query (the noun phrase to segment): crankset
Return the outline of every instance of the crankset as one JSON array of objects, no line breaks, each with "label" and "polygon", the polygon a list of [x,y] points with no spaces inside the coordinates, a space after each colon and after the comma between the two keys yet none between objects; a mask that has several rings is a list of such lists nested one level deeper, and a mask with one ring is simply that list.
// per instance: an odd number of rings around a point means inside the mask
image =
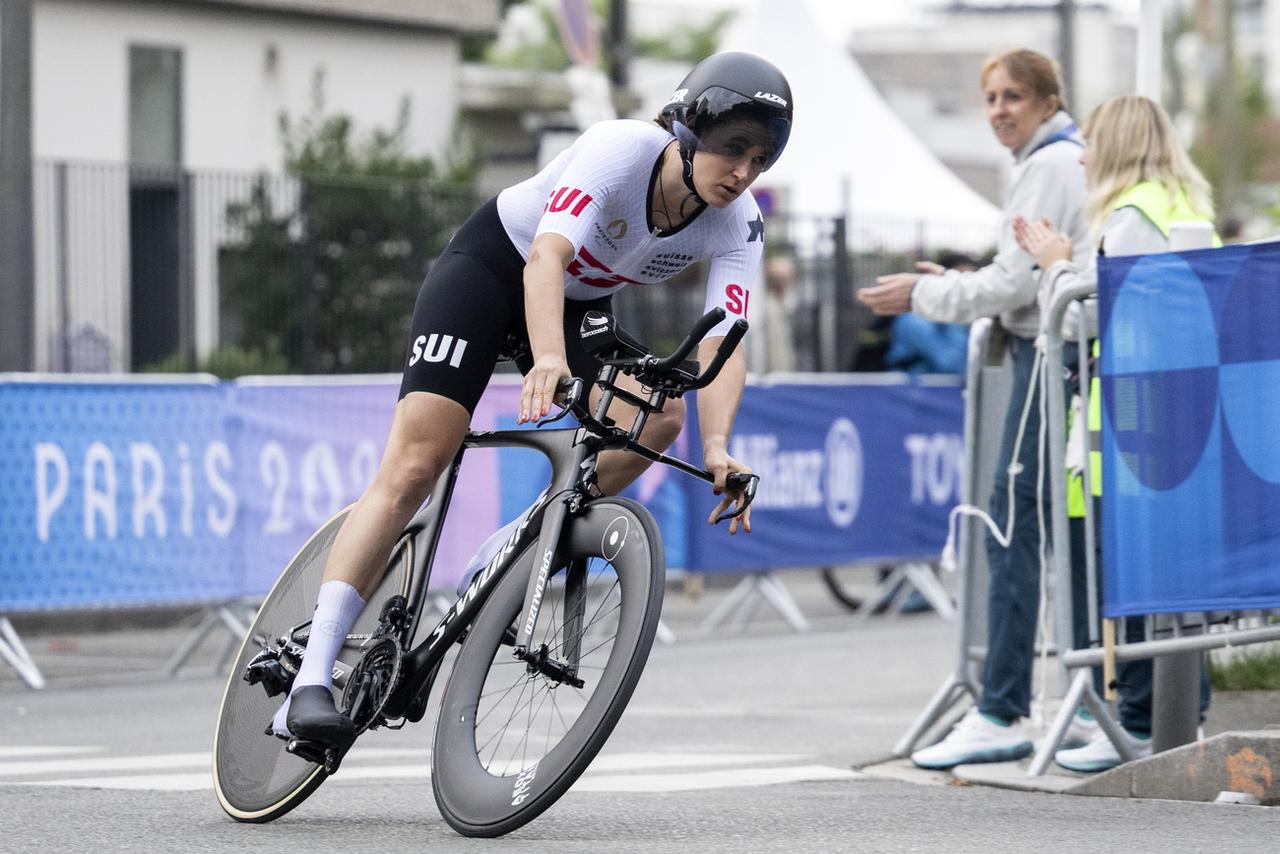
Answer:
[{"label": "crankset", "polygon": [[341,711],[350,717],[358,734],[387,723],[382,714],[400,679],[404,651],[399,639],[407,628],[409,618],[406,599],[402,596],[394,596],[384,604],[377,628],[363,646],[361,658],[348,676],[342,698]]},{"label": "crankset", "polygon": [[382,713],[400,678],[403,652],[398,640],[393,636],[373,637],[366,643],[365,650],[349,677],[342,698],[341,711],[349,717],[355,725],[357,734],[385,723]]}]

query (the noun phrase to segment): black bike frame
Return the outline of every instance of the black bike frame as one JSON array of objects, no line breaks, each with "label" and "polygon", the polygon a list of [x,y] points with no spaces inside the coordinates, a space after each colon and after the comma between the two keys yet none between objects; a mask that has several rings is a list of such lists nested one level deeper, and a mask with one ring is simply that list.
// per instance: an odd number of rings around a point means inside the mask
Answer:
[{"label": "black bike frame", "polygon": [[[593,415],[579,402],[587,384],[574,379],[562,417],[573,410],[582,426],[550,429],[468,432],[452,462],[436,481],[429,503],[412,518],[401,538],[408,537],[408,556],[412,564],[406,596],[409,617],[399,641],[407,648],[419,626],[428,590],[432,566],[465,452],[471,448],[519,447],[538,451],[552,463],[551,482],[527,513],[525,519],[421,643],[405,654],[401,681],[387,707],[396,718],[430,685],[436,667],[470,624],[496,586],[536,538],[534,569],[530,574],[513,655],[526,659],[565,521],[590,499],[600,451],[622,449],[713,483],[715,478],[707,471],[639,444],[639,437],[650,413],[661,412],[667,400],[711,381],[747,330],[745,321],[739,320],[723,342],[708,371],[677,390],[667,387],[650,388],[647,399],[615,385],[625,360],[605,361],[595,382],[604,390]],[[662,360],[647,355],[635,363],[657,371],[674,369],[713,325],[725,316],[720,308],[704,316],[674,354]],[[615,398],[636,406],[637,415],[629,430],[618,428],[606,416]],[[585,566],[571,566],[567,574],[567,599],[581,610]],[[745,501],[736,513],[724,513],[717,521],[741,514],[754,495],[755,476],[749,478]],[[563,662],[568,676],[574,677],[577,661]],[[576,659],[577,643],[567,643],[568,654]],[[565,619],[571,622],[582,615],[567,612]]]},{"label": "black bike frame", "polygon": [[562,428],[544,431],[516,430],[468,433],[452,464],[443,472],[432,493],[433,500],[413,518],[406,530],[415,539],[414,563],[408,597],[411,617],[403,639],[406,644],[413,637],[422,615],[434,558],[465,451],[470,448],[522,447],[540,451],[553,465],[550,485],[539,497],[521,525],[478,574],[425,639],[404,656],[403,696],[411,696],[423,685],[433,669],[473,619],[499,581],[509,572],[526,549],[537,537],[538,572],[532,573],[518,648],[528,646],[565,519],[586,497],[584,486],[594,471],[594,458],[598,452],[585,428]]}]

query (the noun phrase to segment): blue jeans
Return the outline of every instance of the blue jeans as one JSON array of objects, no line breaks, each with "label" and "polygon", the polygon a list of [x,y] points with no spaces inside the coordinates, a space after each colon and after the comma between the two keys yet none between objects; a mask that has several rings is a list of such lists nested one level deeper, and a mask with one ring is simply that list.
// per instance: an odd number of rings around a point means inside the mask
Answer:
[{"label": "blue jeans", "polygon": [[[1119,696],[1118,708],[1120,724],[1129,732],[1148,737],[1152,729],[1153,660],[1117,662],[1116,679]],[[1084,526],[1084,519],[1071,519],[1072,593],[1074,645],[1077,649],[1100,644],[1100,639],[1089,637]],[[1145,637],[1142,617],[1130,617],[1123,620],[1124,643],[1142,642]],[[1206,660],[1202,659],[1200,693],[1201,720],[1210,705],[1211,691]],[[1102,590],[1101,535],[1100,530],[1095,542],[1095,558],[1099,573],[1097,588]],[[1103,669],[1096,666],[1093,670],[1094,689],[1101,698],[1104,690]],[[1094,520],[1101,520],[1101,501],[1095,498],[1093,504]]]},{"label": "blue jeans", "polygon": [[[1007,340],[1012,358],[1013,382],[990,504],[990,514],[1000,531],[1005,530],[1009,512],[1007,467],[1012,456],[1024,405],[1032,397],[1017,461],[1023,468],[1015,479],[1013,496],[1015,520],[1009,547],[1004,549],[988,531],[986,542],[989,572],[987,653],[983,671],[979,711],[989,716],[1010,720],[1029,715],[1036,623],[1039,604],[1040,561],[1039,556],[1040,529],[1036,506],[1037,481],[1041,460],[1039,449],[1040,412],[1039,383],[1032,384],[1035,355],[1034,340],[1009,335]],[[1044,520],[1049,523],[1051,485],[1046,481],[1044,488]]]}]

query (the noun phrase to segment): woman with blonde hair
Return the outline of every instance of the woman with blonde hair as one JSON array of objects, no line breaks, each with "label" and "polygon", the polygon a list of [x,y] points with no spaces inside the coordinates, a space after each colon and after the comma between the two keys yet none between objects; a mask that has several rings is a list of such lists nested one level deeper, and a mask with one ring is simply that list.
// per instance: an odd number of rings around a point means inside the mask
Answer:
[{"label": "woman with blonde hair", "polygon": [[[1147,97],[1132,95],[1111,99],[1095,109],[1084,126],[1086,145],[1081,157],[1088,188],[1085,214],[1100,255],[1137,255],[1169,251],[1169,231],[1174,223],[1209,222],[1214,218],[1209,185],[1179,145],[1171,121],[1161,106]],[[1054,294],[1085,283],[1096,285],[1097,273],[1095,257],[1073,260],[1071,237],[1056,231],[1048,220],[1034,222],[1018,216],[1012,224],[1019,245],[1036,260],[1041,269],[1041,302],[1046,310]],[[1148,660],[1122,663],[1118,669],[1120,722],[1133,753],[1140,757],[1151,753],[1152,663]],[[1088,641],[1084,580],[1083,494],[1080,475],[1071,476],[1077,497],[1067,501],[1072,514],[1073,602],[1077,647]],[[1122,761],[1118,750],[1100,730],[1086,746],[1059,750],[1054,759],[1064,767],[1081,773],[1111,769]],[[1092,434],[1101,430],[1101,389],[1096,373],[1090,387],[1087,427]],[[1090,482],[1095,503],[1101,499],[1101,451],[1089,451]],[[1126,623],[1127,641],[1143,640],[1142,621],[1133,618]],[[1209,686],[1202,669],[1201,713],[1208,708]],[[1078,328],[1070,316],[1063,324],[1068,331]],[[1100,677],[1095,671],[1095,685],[1101,690]],[[1101,520],[1101,513],[1095,508],[1093,520]]]},{"label": "woman with blonde hair", "polygon": [[[987,652],[977,706],[940,742],[917,751],[911,757],[917,766],[940,769],[968,763],[1016,760],[1031,754],[1034,745],[1020,721],[1030,715],[1031,685],[1040,584],[1040,507],[1048,518],[1047,500],[1042,502],[1036,486],[1041,457],[1035,438],[1039,431],[1039,387],[1034,342],[1039,331],[1038,280],[1033,259],[1018,246],[1011,227],[1014,216],[1055,221],[1075,237],[1082,254],[1089,246],[1082,216],[1086,188],[1079,158],[1084,141],[1066,107],[1061,76],[1055,61],[1035,51],[1020,49],[993,56],[984,65],[980,80],[988,120],[996,140],[1011,152],[1014,163],[995,259],[981,269],[964,272],[931,264],[917,264],[924,275],[904,272],[878,278],[875,286],[860,289],[857,297],[879,315],[913,314],[933,322],[965,323],[997,315],[1012,368],[1012,392],[1004,419],[1000,456],[991,495],[990,514],[999,530],[1011,532],[1006,541],[989,534],[986,542],[989,572]],[[1092,734],[1072,732],[1078,742]]]},{"label": "woman with blonde hair", "polygon": [[[1178,143],[1172,122],[1160,104],[1140,95],[1127,95],[1107,101],[1092,112],[1084,127],[1086,145],[1080,159],[1085,171],[1088,193],[1084,213],[1090,232],[1097,235],[1096,249],[1111,255],[1132,255],[1169,251],[1169,227],[1176,222],[1211,222],[1215,214],[1208,183]],[[1013,232],[1020,246],[1034,257],[1043,271],[1040,284],[1041,301],[1065,287],[1096,280],[1096,267],[1091,256],[1085,263],[1073,263],[1073,237],[1054,230],[1052,220],[1033,221],[1021,215],[1013,219]]]}]

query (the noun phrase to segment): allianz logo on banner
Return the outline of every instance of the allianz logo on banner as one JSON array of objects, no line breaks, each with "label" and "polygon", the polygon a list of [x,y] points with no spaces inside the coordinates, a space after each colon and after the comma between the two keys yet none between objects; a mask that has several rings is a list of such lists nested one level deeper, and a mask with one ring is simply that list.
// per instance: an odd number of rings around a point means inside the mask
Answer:
[{"label": "allianz logo on banner", "polygon": [[[731,439],[730,454],[760,475],[761,480],[754,506],[758,509],[796,510],[805,509],[824,509],[831,523],[840,528],[849,527],[857,517],[864,492],[866,473],[862,441],[855,425],[849,419],[841,418],[831,423],[822,448],[780,449],[777,435],[771,433],[741,434]],[[962,480],[963,442],[960,436],[948,433],[910,434],[904,437],[902,465],[895,467],[895,482],[899,474],[910,477],[910,500],[912,505],[948,506],[958,499]],[[875,488],[900,488],[897,483],[876,484]]]},{"label": "allianz logo on banner", "polygon": [[835,421],[828,430],[823,448],[780,450],[776,434],[746,434],[735,436],[731,441],[731,455],[753,469],[762,478],[754,505],[758,509],[787,510],[825,508],[832,523],[839,527],[848,527],[856,518],[863,492],[863,450],[858,431],[850,420],[841,418]]}]

